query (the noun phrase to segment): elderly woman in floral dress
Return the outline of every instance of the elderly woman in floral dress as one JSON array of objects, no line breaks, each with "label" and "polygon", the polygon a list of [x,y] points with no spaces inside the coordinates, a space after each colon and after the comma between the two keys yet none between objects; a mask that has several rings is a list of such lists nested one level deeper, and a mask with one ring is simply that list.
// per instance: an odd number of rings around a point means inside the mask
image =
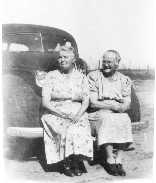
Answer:
[{"label": "elderly woman in floral dress", "polygon": [[45,152],[46,156],[47,164],[51,164],[56,163],[61,161],[63,169],[65,175],[69,176],[80,175],[84,172],[82,170],[79,165],[82,165],[83,159],[91,159],[93,155],[93,141],[91,135],[90,125],[88,119],[87,113],[85,112],[89,104],[89,90],[88,81],[85,75],[75,69],[74,65],[76,60],[73,47],[69,45],[60,46],[58,64],[59,62],[59,68],[60,69],[48,72],[42,82],[42,103],[44,108],[46,109],[44,113],[41,118],[44,129],[44,134]]},{"label": "elderly woman in floral dress", "polygon": [[[122,157],[123,151],[127,146],[133,142],[132,136],[131,125],[131,121],[126,111],[129,109],[131,101],[131,87],[132,83],[130,79],[126,76],[117,71],[119,64],[121,58],[118,52],[114,50],[109,50],[104,53],[102,59],[101,64],[101,69],[96,71],[90,72],[88,75],[90,90],[90,95],[91,107],[97,110],[96,112],[90,114],[89,117],[92,121],[92,125],[95,123],[94,127],[96,128],[98,139],[98,144],[103,152],[106,152],[106,159],[103,163],[105,168],[110,174],[115,175],[125,176],[127,174],[123,168],[122,163]],[[116,150],[116,154],[114,154],[114,150]]]}]

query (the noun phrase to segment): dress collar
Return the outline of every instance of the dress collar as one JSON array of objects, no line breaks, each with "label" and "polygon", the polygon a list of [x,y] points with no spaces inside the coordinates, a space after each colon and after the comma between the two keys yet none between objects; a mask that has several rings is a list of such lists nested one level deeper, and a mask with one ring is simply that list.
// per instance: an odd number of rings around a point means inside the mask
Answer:
[{"label": "dress collar", "polygon": [[[117,71],[110,77],[113,81],[117,81],[118,77],[118,72]],[[104,76],[102,72],[101,70],[101,74]]]}]

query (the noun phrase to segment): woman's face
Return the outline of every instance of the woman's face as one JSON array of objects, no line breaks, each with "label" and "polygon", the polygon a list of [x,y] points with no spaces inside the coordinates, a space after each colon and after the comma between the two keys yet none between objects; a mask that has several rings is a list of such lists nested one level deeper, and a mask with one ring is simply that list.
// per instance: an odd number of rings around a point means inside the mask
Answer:
[{"label": "woman's face", "polygon": [[66,71],[71,69],[73,66],[74,61],[75,63],[75,57],[73,52],[71,51],[67,52],[69,51],[61,51],[60,54],[58,61],[59,65],[62,70],[66,70]]},{"label": "woman's face", "polygon": [[111,76],[116,70],[118,66],[118,62],[116,60],[116,55],[113,53],[109,52],[105,54],[102,61],[102,70],[105,75],[109,76],[110,75]]}]

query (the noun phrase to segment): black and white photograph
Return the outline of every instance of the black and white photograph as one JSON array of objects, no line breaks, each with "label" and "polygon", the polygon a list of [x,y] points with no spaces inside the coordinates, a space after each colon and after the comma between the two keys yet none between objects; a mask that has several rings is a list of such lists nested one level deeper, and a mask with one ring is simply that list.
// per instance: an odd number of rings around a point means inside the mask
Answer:
[{"label": "black and white photograph", "polygon": [[135,181],[140,182],[154,182],[154,100],[155,78],[155,62],[156,56],[154,52],[156,23],[154,13],[156,9],[155,0],[16,0],[12,1],[3,0],[2,23],[2,118],[2,151],[4,182],[75,183],[131,182]]}]

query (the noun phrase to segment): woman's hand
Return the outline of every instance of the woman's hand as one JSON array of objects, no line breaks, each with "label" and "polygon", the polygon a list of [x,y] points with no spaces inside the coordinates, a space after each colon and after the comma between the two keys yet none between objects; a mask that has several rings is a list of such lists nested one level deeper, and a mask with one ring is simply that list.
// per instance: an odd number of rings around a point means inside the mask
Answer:
[{"label": "woman's hand", "polygon": [[73,124],[79,123],[77,122],[79,121],[81,116],[77,115],[73,117],[75,118],[72,119],[72,121]]},{"label": "woman's hand", "polygon": [[112,110],[120,113],[124,112],[122,106],[122,104],[118,102],[114,101],[112,104],[111,108]]},{"label": "woman's hand", "polygon": [[68,120],[73,123],[77,123],[80,117],[77,115],[73,116],[75,115],[70,114],[66,114],[62,112],[59,112],[60,117],[61,117]]},{"label": "woman's hand", "polygon": [[124,97],[122,103],[121,103],[114,101],[113,102],[111,106],[111,110],[121,113],[122,113],[129,109],[130,107],[131,99],[128,95],[127,97]]},{"label": "woman's hand", "polygon": [[39,87],[43,87],[45,85],[46,81],[46,77],[47,73],[43,71],[37,71],[33,74],[35,74],[36,83]]},{"label": "woman's hand", "polygon": [[49,108],[49,112],[61,118],[71,120],[69,115],[55,108],[50,110]]},{"label": "woman's hand", "polygon": [[81,117],[79,114],[74,115],[70,114],[68,116],[67,114],[67,119],[68,119],[74,124],[76,124],[79,120]]},{"label": "woman's hand", "polygon": [[72,97],[72,101],[79,102],[83,101],[82,100],[82,96],[79,94],[74,94]]}]

